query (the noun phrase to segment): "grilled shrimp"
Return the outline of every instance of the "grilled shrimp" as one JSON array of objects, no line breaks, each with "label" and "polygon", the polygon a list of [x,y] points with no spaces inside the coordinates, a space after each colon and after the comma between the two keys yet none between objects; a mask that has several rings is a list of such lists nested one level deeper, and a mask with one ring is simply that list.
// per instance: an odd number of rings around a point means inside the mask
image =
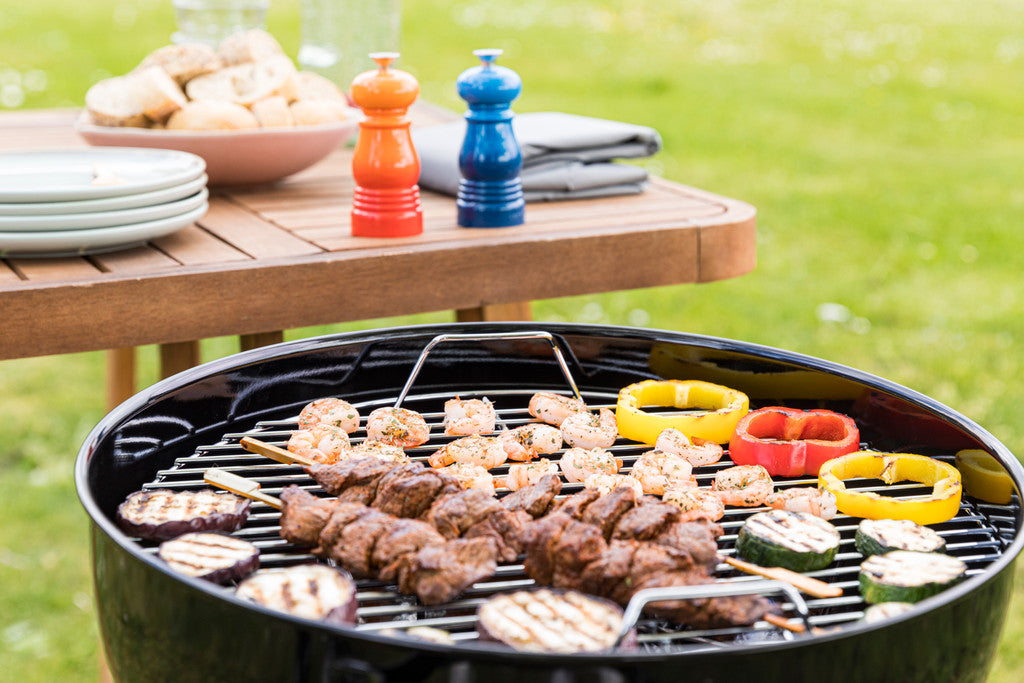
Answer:
[{"label": "grilled shrimp", "polygon": [[468,399],[464,400],[457,397],[444,402],[444,434],[451,436],[461,436],[481,434],[488,434],[494,431],[496,419],[496,414],[494,406],[486,397],[482,399]]},{"label": "grilled shrimp", "polygon": [[611,446],[618,435],[617,423],[614,412],[603,407],[598,414],[587,412],[574,414],[566,418],[561,425],[561,431],[564,441],[571,446],[583,448],[606,448]]},{"label": "grilled shrimp", "polygon": [[838,513],[836,497],[832,492],[812,487],[792,487],[794,488],[783,489],[769,495],[766,500],[766,504],[771,508],[807,513],[818,516],[826,520],[832,519]]},{"label": "grilled shrimp", "polygon": [[723,457],[723,450],[722,446],[714,442],[694,437],[689,437],[679,430],[674,428],[669,428],[662,431],[656,439],[655,449],[684,458],[694,467],[712,464],[717,462]]},{"label": "grilled shrimp", "polygon": [[747,466],[734,466],[718,471],[712,484],[712,490],[725,504],[743,507],[755,507],[763,505],[768,497],[774,491],[774,483],[766,469],[758,464]]},{"label": "grilled shrimp", "polygon": [[440,468],[457,462],[478,464],[488,470],[498,466],[505,462],[506,455],[501,443],[497,438],[477,435],[470,435],[450,442],[440,448],[428,457],[428,463],[431,467]]},{"label": "grilled shrimp", "polygon": [[508,474],[504,477],[496,477],[495,486],[503,486],[513,491],[536,483],[543,477],[549,474],[557,475],[559,471],[558,464],[546,458],[541,458],[532,462],[509,465]]},{"label": "grilled shrimp", "polygon": [[300,413],[298,419],[298,425],[300,429],[306,429],[316,424],[324,423],[338,427],[349,434],[359,429],[360,415],[358,411],[352,404],[339,398],[328,397],[315,400],[305,406]]},{"label": "grilled shrimp", "polygon": [[475,463],[455,462],[440,469],[455,477],[463,489],[478,489],[486,491],[495,496],[495,479],[488,470],[481,465]]},{"label": "grilled shrimp", "polygon": [[622,465],[621,460],[617,459],[608,451],[602,448],[587,449],[575,447],[567,450],[562,454],[559,465],[567,481],[572,482],[583,482],[590,474],[616,474]]},{"label": "grilled shrimp", "polygon": [[725,505],[719,497],[709,490],[693,487],[674,488],[670,487],[664,492],[663,501],[677,506],[681,510],[680,520],[685,521],[694,521],[701,520],[716,521],[724,516]]},{"label": "grilled shrimp", "polygon": [[293,432],[287,444],[287,450],[299,456],[307,458],[323,464],[333,464],[344,458],[349,450],[349,440],[347,434],[341,428],[331,425],[322,423]]},{"label": "grilled shrimp", "polygon": [[498,437],[501,441],[509,459],[526,463],[541,454],[551,454],[557,452],[562,446],[562,435],[559,429],[550,425],[538,423],[528,423],[510,430],[505,431]]},{"label": "grilled shrimp", "polygon": [[632,477],[626,475],[599,473],[588,475],[584,481],[584,487],[587,488],[597,489],[601,494],[606,494],[617,488],[624,487],[632,489],[637,500],[644,495],[643,489],[639,481]]},{"label": "grilled shrimp", "polygon": [[696,482],[692,475],[692,466],[688,461],[681,457],[656,450],[651,450],[641,455],[636,461],[630,474],[641,483],[644,493],[656,495],[663,495],[668,487],[682,488],[696,486]]},{"label": "grilled shrimp", "polygon": [[351,458],[368,457],[372,456],[387,461],[405,462],[410,459],[403,449],[398,446],[378,441],[368,439],[350,447],[347,457]]},{"label": "grilled shrimp", "polygon": [[538,392],[531,397],[528,408],[530,414],[546,423],[556,426],[561,426],[562,422],[570,415],[582,412],[589,412],[585,403],[579,399],[549,392]]},{"label": "grilled shrimp", "polygon": [[389,407],[382,407],[371,412],[367,418],[366,429],[368,439],[382,442],[404,448],[409,448],[421,445],[427,442],[429,438],[429,427],[422,415],[414,411],[406,409]]}]

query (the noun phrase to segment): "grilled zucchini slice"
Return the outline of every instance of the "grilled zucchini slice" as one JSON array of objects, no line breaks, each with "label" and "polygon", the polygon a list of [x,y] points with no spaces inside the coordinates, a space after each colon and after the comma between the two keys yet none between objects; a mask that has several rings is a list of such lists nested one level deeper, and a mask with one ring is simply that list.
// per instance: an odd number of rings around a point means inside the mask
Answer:
[{"label": "grilled zucchini slice", "polygon": [[945,552],[945,540],[931,529],[909,520],[880,519],[880,520],[865,519],[858,526],[855,536],[855,544],[858,551],[866,557],[885,554],[894,550],[904,550],[922,552]]},{"label": "grilled zucchini slice", "polygon": [[865,601],[871,604],[890,602],[902,602],[915,603],[942,592],[965,577],[967,568],[965,563],[959,559],[945,554],[897,550],[881,555],[871,555],[860,566],[859,580],[861,594]]},{"label": "grilled zucchini slice", "polygon": [[782,510],[772,510],[751,515],[740,529],[736,544],[736,552],[742,558],[762,566],[777,566],[800,572],[822,569],[832,563],[840,543],[840,533],[833,525],[819,517],[806,513]]}]

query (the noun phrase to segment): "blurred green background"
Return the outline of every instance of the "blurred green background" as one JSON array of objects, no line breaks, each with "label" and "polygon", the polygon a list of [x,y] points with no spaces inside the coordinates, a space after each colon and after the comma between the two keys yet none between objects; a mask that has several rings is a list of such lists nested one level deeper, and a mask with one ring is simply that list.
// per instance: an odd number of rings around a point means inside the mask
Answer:
[{"label": "blurred green background", "polygon": [[[464,1],[405,0],[401,67],[417,75],[425,99],[461,111],[453,81],[480,47],[503,47],[502,63],[519,72],[525,84],[516,111],[557,110],[651,125],[662,133],[665,150],[643,164],[654,174],[750,202],[758,208],[758,268],[750,275],[724,282],[543,301],[533,307],[537,319],[637,325],[730,337],[823,357],[882,376],[934,397],[980,423],[1018,454],[1024,452],[1024,395],[1019,370],[1024,338],[1021,235],[1024,141],[1024,1],[878,0],[803,2],[607,0]],[[104,414],[103,355],[89,354],[0,362],[0,496],[5,514],[0,536],[0,654],[4,679],[30,681],[95,679],[97,634],[91,593],[86,521],[72,483],[73,460],[87,432]],[[0,17],[0,110],[81,106],[89,84],[132,69],[147,53],[168,42],[175,24],[169,0],[97,0],[87,3],[36,0],[30,3],[5,2]],[[1024,601],[1015,598],[990,680],[1024,681]],[[294,58],[299,42],[298,0],[273,0],[267,25]],[[450,312],[287,332],[287,339],[336,330],[452,319]],[[203,343],[205,361],[237,351],[236,341],[218,338]],[[140,387],[157,380],[155,348],[141,354]]]}]

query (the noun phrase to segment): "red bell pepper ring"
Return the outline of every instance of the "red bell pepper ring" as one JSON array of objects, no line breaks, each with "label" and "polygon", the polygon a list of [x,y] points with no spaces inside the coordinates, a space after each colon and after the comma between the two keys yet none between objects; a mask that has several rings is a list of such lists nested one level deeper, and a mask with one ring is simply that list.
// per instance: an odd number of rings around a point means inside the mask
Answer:
[{"label": "red bell pepper ring", "polygon": [[853,418],[827,410],[802,410],[774,406],[751,411],[738,422],[729,445],[729,454],[734,463],[742,465],[762,465],[773,476],[790,477],[817,474],[825,461],[859,450],[859,431]]}]

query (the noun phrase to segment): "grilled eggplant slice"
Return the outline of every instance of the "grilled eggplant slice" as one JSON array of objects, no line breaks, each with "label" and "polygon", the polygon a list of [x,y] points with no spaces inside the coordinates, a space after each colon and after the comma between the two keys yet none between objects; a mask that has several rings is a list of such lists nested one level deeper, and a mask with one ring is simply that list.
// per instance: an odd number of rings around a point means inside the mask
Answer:
[{"label": "grilled eggplant slice", "polygon": [[866,557],[884,554],[894,550],[905,550],[921,552],[933,552],[944,553],[946,544],[940,535],[933,530],[909,520],[880,519],[880,520],[864,519],[858,526],[855,537],[856,549]]},{"label": "grilled eggplant slice", "polygon": [[175,491],[167,489],[153,489],[134,492],[118,507],[116,518],[118,524],[125,533],[144,539],[164,541],[191,532],[218,531],[232,531],[242,526],[248,517],[250,505],[249,500],[230,493],[222,493],[209,489]]},{"label": "grilled eggplant slice", "polygon": [[[481,640],[501,642],[519,651],[563,653],[605,651],[613,647],[623,624],[623,611],[616,603],[579,592],[540,589],[498,595],[487,600],[478,609],[478,630]],[[623,642],[622,647],[633,647],[635,643],[635,632],[631,632]]]},{"label": "grilled eggplant slice", "polygon": [[191,577],[203,579],[215,583],[226,583],[246,576],[257,570],[259,563],[259,549],[249,542],[223,534],[207,532],[197,532],[186,534],[164,542],[159,547],[158,556],[177,572]]},{"label": "grilled eggplant slice", "polygon": [[914,608],[914,604],[906,602],[884,602],[872,605],[866,609],[862,620],[867,623],[876,623],[892,617],[898,616]]},{"label": "grilled eggplant slice", "polygon": [[266,607],[309,619],[320,620],[337,624],[355,624],[357,606],[356,585],[351,575],[346,571],[319,564],[304,564],[285,568],[260,570],[243,580],[236,589],[236,595]]},{"label": "grilled eggplant slice", "polygon": [[822,569],[833,561],[841,540],[839,531],[827,521],[807,513],[779,510],[772,510],[752,515],[740,529],[736,544],[736,552],[742,558],[759,565],[768,567],[777,566],[800,572]]},{"label": "grilled eggplant slice", "polygon": [[859,577],[860,591],[864,600],[870,604],[889,602],[904,602],[915,603],[937,594],[963,579],[966,574],[966,564],[957,558],[943,554],[896,550],[883,555],[873,555],[861,563]]}]

